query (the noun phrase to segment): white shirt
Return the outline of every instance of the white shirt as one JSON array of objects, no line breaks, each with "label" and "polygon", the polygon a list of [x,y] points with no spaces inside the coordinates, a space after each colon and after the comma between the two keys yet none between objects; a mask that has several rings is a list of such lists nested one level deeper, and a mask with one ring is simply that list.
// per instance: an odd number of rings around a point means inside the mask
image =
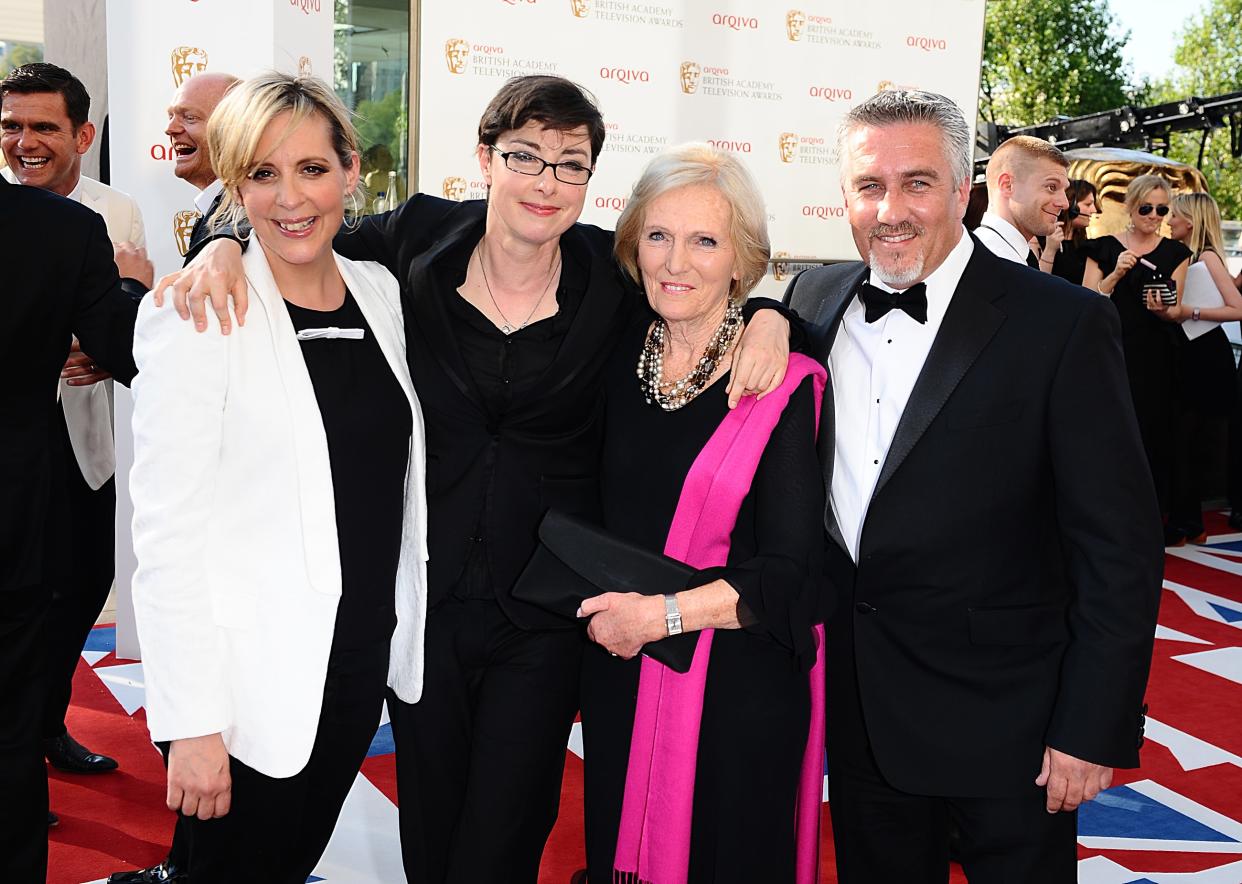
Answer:
[{"label": "white shirt", "polygon": [[[872,324],[865,321],[865,308],[855,296],[848,305],[830,352],[828,364],[835,406],[835,447],[831,494],[832,509],[851,556],[857,561],[859,545],[867,510],[901,416],[973,250],[973,242],[963,229],[960,239],[941,265],[927,277],[928,320],[921,325],[902,310],[894,309]],[[896,290],[873,277],[872,284],[887,291]]]},{"label": "white shirt", "polygon": [[193,201],[197,210],[201,215],[206,216],[216,198],[223,190],[223,184],[220,179],[216,179],[197,194]]},{"label": "white shirt", "polygon": [[1026,264],[1028,255],[1033,254],[1028,241],[1014,225],[990,211],[983,214],[979,227],[974,231],[975,235],[991,252],[1000,257],[1017,263]]}]

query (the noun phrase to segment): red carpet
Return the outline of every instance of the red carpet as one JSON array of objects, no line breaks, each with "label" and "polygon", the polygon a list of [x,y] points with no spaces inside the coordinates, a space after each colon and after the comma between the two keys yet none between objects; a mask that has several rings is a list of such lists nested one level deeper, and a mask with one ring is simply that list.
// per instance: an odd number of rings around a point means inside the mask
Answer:
[{"label": "red carpet", "polygon": [[[1118,772],[1113,788],[1079,815],[1079,880],[1085,884],[1242,884],[1242,535],[1234,535],[1219,516],[1209,520],[1210,545],[1174,551],[1167,557],[1166,579],[1148,697],[1150,712],[1142,769]],[[84,744],[117,757],[123,768],[117,773],[91,777],[51,772],[51,803],[62,825],[50,831],[50,884],[78,884],[99,879],[114,870],[152,865],[164,856],[173,818],[163,807],[163,766],[146,733],[142,708],[128,716],[118,696],[134,708],[141,704],[133,689],[115,686],[129,673],[109,652],[91,666],[84,659],[76,675],[70,729]],[[560,816],[545,853],[540,884],[564,884],[584,863],[581,811],[582,760],[568,751]],[[384,728],[363,768],[363,774],[389,801],[395,801],[395,776],[390,738]],[[836,884],[826,804],[821,882]],[[88,644],[95,657],[110,647],[112,630],[99,629]],[[356,875],[325,877],[324,881],[380,881],[366,875],[361,857]],[[965,882],[960,870],[954,869],[952,882]],[[394,849],[395,833],[388,833],[387,849]]]}]

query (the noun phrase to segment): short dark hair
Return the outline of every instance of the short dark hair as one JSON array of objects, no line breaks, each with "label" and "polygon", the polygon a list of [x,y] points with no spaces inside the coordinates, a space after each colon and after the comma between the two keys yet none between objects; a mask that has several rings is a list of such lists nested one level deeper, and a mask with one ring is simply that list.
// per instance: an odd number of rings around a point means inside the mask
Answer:
[{"label": "short dark hair", "polygon": [[90,97],[84,85],[70,72],[58,66],[44,62],[33,62],[14,68],[0,83],[0,106],[8,94],[26,94],[59,93],[63,98],[69,120],[76,131],[88,121]]},{"label": "short dark hair", "polygon": [[494,146],[503,133],[521,128],[532,121],[551,129],[565,132],[585,125],[590,139],[592,163],[597,159],[605,139],[604,122],[594,98],[586,89],[566,78],[550,75],[526,75],[509,80],[490,101],[480,120],[477,138],[480,144]]}]

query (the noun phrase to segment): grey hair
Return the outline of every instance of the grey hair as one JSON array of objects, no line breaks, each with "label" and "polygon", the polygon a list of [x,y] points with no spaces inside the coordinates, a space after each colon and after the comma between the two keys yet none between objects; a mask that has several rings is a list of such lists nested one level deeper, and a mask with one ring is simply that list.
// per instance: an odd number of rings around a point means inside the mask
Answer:
[{"label": "grey hair", "polygon": [[953,172],[953,184],[955,188],[972,176],[975,132],[968,124],[962,111],[952,100],[940,94],[914,90],[883,90],[850,110],[839,127],[837,141],[838,157],[844,157],[847,138],[857,129],[866,126],[876,128],[909,123],[926,123],[936,126],[942,134],[945,155]]}]

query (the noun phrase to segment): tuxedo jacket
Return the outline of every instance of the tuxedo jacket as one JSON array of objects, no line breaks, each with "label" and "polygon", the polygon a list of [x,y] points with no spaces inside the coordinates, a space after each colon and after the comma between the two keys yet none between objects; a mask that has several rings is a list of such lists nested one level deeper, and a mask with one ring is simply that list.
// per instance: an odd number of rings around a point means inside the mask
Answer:
[{"label": "tuxedo jacket", "polygon": [[131,352],[138,285],[128,292],[118,275],[104,221],[94,211],[46,191],[0,181],[0,264],[4,269],[5,320],[0,330],[0,376],[7,378],[0,391],[0,489],[0,590],[19,589],[40,583],[63,571],[66,559],[61,548],[63,508],[52,505],[64,488],[65,457],[59,456],[56,405],[58,380],[74,334],[80,339],[84,350],[125,384],[136,374]]},{"label": "tuxedo jacket", "polygon": [[[262,249],[253,247],[243,258],[252,306],[245,325],[222,337],[213,313],[203,334],[181,320],[169,303],[160,309],[148,298],[140,309],[134,349],[141,372],[133,385],[135,458],[130,477],[136,569],[133,581],[134,611],[143,651],[148,725],[154,741],[221,733],[230,754],[267,776],[288,777],[304,769],[315,741],[342,580],[328,442],[314,389],[291,321]],[[406,703],[420,699],[425,611],[426,524],[421,413],[407,367],[397,282],[383,267],[338,259],[338,268],[409,403],[412,421],[399,561],[393,590],[398,621],[391,645],[389,683]]]},{"label": "tuxedo jacket", "polygon": [[[1033,789],[1045,745],[1096,763],[1116,767],[1136,767],[1163,564],[1160,519],[1127,385],[1117,315],[1106,298],[994,255],[977,242],[899,423],[864,520],[856,563],[846,550],[829,505],[826,511],[828,578],[840,597],[828,629],[829,736],[864,732],[880,769],[894,787],[914,793],[963,797],[1018,794]],[[842,315],[866,273],[861,262],[807,270],[790,283],[785,301],[810,323],[811,351],[826,363]],[[836,419],[829,386],[819,438],[825,482],[830,492]]]},{"label": "tuxedo jacket", "polygon": [[[491,419],[462,356],[448,300],[460,296],[442,283],[436,265],[449,251],[473,246],[483,236],[486,205],[483,201],[454,202],[418,194],[390,212],[363,220],[358,231],[338,235],[334,248],[348,257],[380,261],[402,280],[408,357],[427,423],[427,492],[429,504],[429,589],[433,602],[443,597],[462,570],[469,540],[479,532],[485,537],[488,563],[501,607],[522,628],[556,628],[566,626],[563,618],[511,597],[510,589],[536,546],[538,522],[550,507],[592,519],[599,516],[598,477],[601,431],[600,374],[626,317],[639,300],[623,283],[612,257],[612,233],[577,223],[561,236],[564,260],[585,268],[589,279],[583,301],[556,356],[537,386],[514,399],[502,420]],[[477,525],[481,510],[487,513],[486,524]]]},{"label": "tuxedo jacket", "polygon": [[[78,468],[89,487],[97,490],[115,473],[115,454],[111,397],[111,380],[84,387],[71,387],[62,380],[57,391],[61,400],[73,454]],[[81,204],[103,216],[110,240],[114,243],[129,242],[138,247],[145,247],[145,233],[141,212],[136,201],[127,194],[87,177],[81,177],[80,182]]]}]

